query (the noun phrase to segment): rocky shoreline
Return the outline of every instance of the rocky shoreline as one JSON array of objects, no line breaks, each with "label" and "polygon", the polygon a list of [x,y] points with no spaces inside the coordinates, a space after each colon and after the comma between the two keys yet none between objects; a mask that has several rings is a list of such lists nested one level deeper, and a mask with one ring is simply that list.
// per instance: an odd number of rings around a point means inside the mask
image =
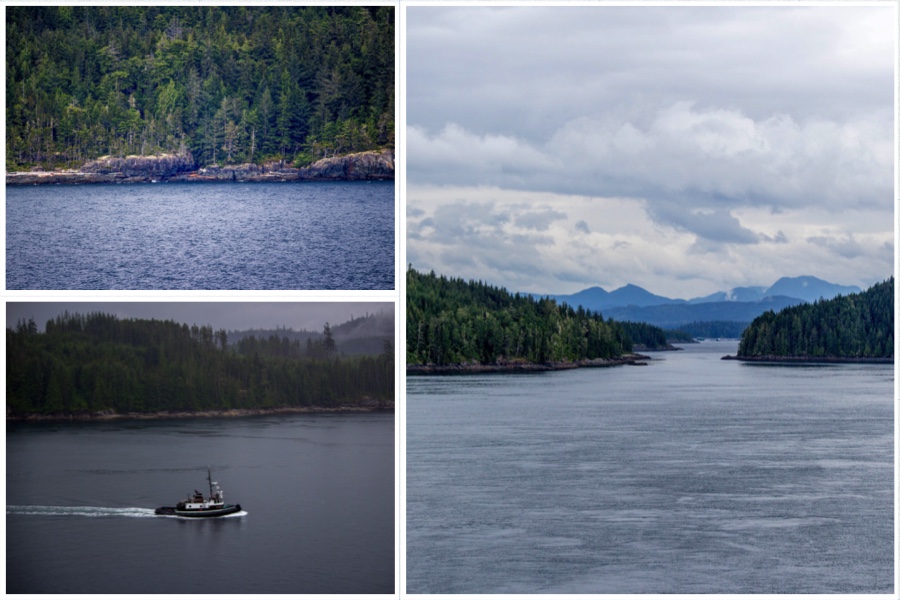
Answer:
[{"label": "rocky shoreline", "polygon": [[394,412],[394,403],[390,402],[383,406],[373,401],[366,401],[355,404],[350,404],[333,407],[286,407],[262,409],[232,409],[222,410],[133,412],[119,413],[111,410],[92,412],[45,415],[33,413],[21,415],[7,415],[7,422],[103,422],[119,420],[149,420],[207,418],[238,418],[256,416],[287,414]]},{"label": "rocky shoreline", "polygon": [[197,168],[189,152],[181,154],[163,154],[152,156],[102,157],[94,161],[90,161],[78,169],[54,171],[35,170],[24,172],[11,172],[6,175],[6,185],[41,185],[66,184],[192,182],[204,183],[229,182],[261,183],[268,182],[341,181],[382,181],[394,179],[394,153],[390,150],[364,152],[322,159],[306,167],[300,168],[291,167],[283,161],[271,162],[259,165],[249,163],[237,165],[214,166]]},{"label": "rocky shoreline", "polygon": [[725,355],[720,360],[729,360],[745,362],[762,363],[808,364],[893,364],[895,360],[891,357],[821,357],[799,356],[780,356],[776,355],[756,356],[739,356]]},{"label": "rocky shoreline", "polygon": [[639,366],[646,366],[650,357],[638,354],[631,354],[611,359],[587,359],[583,360],[541,363],[535,363],[520,361],[507,361],[489,364],[469,363],[446,365],[407,365],[406,370],[407,375],[452,374],[505,373],[529,373],[566,370],[580,368],[600,368],[626,365]]}]

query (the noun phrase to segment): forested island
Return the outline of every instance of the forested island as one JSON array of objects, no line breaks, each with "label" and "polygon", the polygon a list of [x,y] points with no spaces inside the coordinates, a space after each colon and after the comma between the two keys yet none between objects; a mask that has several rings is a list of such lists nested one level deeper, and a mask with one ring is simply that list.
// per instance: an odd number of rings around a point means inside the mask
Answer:
[{"label": "forested island", "polygon": [[[336,178],[336,169],[346,178],[393,178],[394,131],[394,11],[392,7],[334,6],[297,7],[137,6],[22,6],[7,8],[6,87],[6,171],[44,173],[44,177],[8,178],[10,183],[68,183],[103,181],[102,175],[131,171],[119,181],[145,175],[152,180],[164,180],[195,172],[201,181],[228,180],[270,174],[265,180]],[[321,164],[309,171],[319,161],[356,155],[357,159]],[[59,181],[58,174],[89,173]]]},{"label": "forested island", "polygon": [[678,326],[677,330],[666,330],[667,338],[671,341],[675,341],[689,343],[698,339],[739,339],[744,330],[749,324],[749,322],[734,321],[700,321],[682,324]]},{"label": "forested island", "polygon": [[743,333],[737,356],[724,358],[751,361],[827,362],[894,362],[894,279],[892,277],[865,291],[787,308],[777,313],[769,311],[755,319]]},{"label": "forested island", "polygon": [[47,322],[45,332],[39,332],[34,320],[20,322],[15,329],[7,328],[7,420],[50,418],[57,419],[151,418],[197,416],[224,416],[280,412],[380,410],[394,407],[394,352],[392,340],[385,338],[381,354],[343,356],[327,323],[319,340],[307,339],[306,343],[271,334],[268,338],[242,337],[237,344],[230,344],[225,330],[160,320],[122,319],[101,312],[84,315],[67,313]]},{"label": "forested island", "polygon": [[[635,342],[649,347],[665,339],[662,330],[642,324],[629,327],[604,318],[598,313],[557,303],[549,298],[536,299],[529,295],[511,294],[506,290],[485,283],[422,273],[410,267],[407,271],[407,373],[505,371],[526,371],[636,363],[644,358],[632,353]],[[641,335],[640,340],[633,340],[632,336]]]}]

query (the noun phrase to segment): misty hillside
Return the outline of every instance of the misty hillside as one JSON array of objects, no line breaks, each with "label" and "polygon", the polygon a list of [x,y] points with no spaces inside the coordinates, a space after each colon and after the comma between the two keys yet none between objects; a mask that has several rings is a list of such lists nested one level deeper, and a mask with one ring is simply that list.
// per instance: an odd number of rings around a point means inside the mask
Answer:
[{"label": "misty hillside", "polygon": [[[350,321],[336,325],[330,324],[331,329],[338,353],[349,355],[376,355],[384,352],[384,340],[390,340],[393,344],[394,336],[394,313],[380,312],[376,314],[366,314],[360,317],[352,317]],[[300,342],[301,346],[305,346],[308,340],[315,342],[323,340],[324,322],[323,328],[317,331],[299,330],[283,327],[267,329],[255,329],[227,332],[229,345],[235,345],[242,339],[252,336],[258,339],[267,339],[272,336]]]}]

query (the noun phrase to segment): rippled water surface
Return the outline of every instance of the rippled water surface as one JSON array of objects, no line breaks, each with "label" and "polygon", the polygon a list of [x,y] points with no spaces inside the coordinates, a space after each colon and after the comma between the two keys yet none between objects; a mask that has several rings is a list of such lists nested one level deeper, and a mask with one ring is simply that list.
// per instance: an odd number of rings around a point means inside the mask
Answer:
[{"label": "rippled water surface", "polygon": [[6,187],[7,246],[7,289],[394,289],[395,210],[393,181],[283,184],[152,184]]},{"label": "rippled water surface", "polygon": [[[7,427],[6,464],[6,591],[10,593],[128,593],[227,594],[296,593],[390,594],[394,592],[395,512],[394,417],[386,414],[326,415],[115,423],[102,424],[16,425]],[[242,504],[243,512],[223,518],[201,519],[155,516],[153,508],[172,505],[196,489],[207,492],[206,466],[223,488],[226,502]]]},{"label": "rippled water surface", "polygon": [[524,375],[408,377],[407,442],[407,591],[411,593],[891,593],[893,588],[893,367],[860,365],[796,366],[747,365],[719,359],[736,351],[734,342],[707,342],[679,352],[655,354],[651,365]]}]

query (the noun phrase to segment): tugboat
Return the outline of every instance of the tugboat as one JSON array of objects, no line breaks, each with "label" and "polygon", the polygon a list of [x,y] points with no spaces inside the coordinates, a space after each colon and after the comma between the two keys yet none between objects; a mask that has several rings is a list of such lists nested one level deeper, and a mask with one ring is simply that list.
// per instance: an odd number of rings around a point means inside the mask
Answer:
[{"label": "tugboat", "polygon": [[224,503],[223,493],[217,482],[212,481],[210,469],[208,467],[209,499],[204,499],[203,494],[196,490],[188,498],[177,503],[176,507],[160,507],[155,510],[156,515],[202,518],[219,517],[228,515],[242,510],[240,504],[233,505]]}]

